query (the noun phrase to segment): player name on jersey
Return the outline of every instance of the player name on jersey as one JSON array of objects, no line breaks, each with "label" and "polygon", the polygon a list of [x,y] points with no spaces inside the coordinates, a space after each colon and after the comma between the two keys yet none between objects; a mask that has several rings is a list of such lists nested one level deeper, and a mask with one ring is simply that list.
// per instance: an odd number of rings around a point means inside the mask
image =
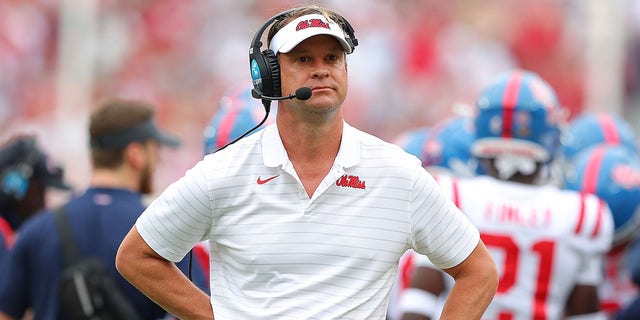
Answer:
[{"label": "player name on jersey", "polygon": [[516,204],[493,202],[488,202],[484,210],[484,218],[487,223],[495,223],[515,225],[523,227],[534,228],[547,228],[551,226],[553,214],[550,208],[529,207],[529,208],[518,206]]}]

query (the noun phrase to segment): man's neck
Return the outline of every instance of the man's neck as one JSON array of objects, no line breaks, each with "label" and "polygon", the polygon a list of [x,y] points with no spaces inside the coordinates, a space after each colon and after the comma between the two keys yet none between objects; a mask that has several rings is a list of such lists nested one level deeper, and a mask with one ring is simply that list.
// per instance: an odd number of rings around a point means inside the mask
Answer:
[{"label": "man's neck", "polygon": [[99,168],[93,170],[90,186],[94,187],[111,188],[116,188],[127,189],[135,192],[139,192],[139,184],[140,186],[138,175],[122,168],[114,169]]},{"label": "man's neck", "polygon": [[311,125],[303,123],[298,123],[295,125],[282,125],[278,124],[278,130],[284,146],[288,154],[290,159],[315,159],[325,157],[330,157],[335,158],[338,152],[342,138],[343,126],[342,120],[324,125]]}]

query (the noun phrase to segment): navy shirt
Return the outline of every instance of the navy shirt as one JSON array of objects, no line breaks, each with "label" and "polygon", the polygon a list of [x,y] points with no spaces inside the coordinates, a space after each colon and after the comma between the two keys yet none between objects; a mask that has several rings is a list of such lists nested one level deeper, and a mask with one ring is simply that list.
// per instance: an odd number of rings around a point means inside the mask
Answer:
[{"label": "navy shirt", "polygon": [[[636,238],[632,243],[628,249],[627,253],[628,259],[628,265],[631,275],[633,282],[638,286],[640,286],[640,238]],[[640,319],[640,295],[639,295],[620,311],[617,315],[616,320],[632,320]]]},{"label": "navy shirt", "polygon": [[[28,308],[34,310],[34,319],[58,319],[57,294],[56,290],[63,266],[59,236],[52,212],[46,212],[35,216],[23,224],[18,231],[14,246],[7,256],[0,273],[0,310],[19,319]],[[156,319],[164,317],[166,313],[159,307],[126,281],[115,269],[115,256],[121,242],[144,209],[140,194],[121,189],[90,188],[82,195],[73,199],[65,205],[74,237],[83,256],[98,256],[102,258],[107,268],[113,275],[126,296],[144,319]],[[207,285],[203,271],[194,260],[192,271],[194,283],[206,293]],[[189,255],[176,265],[188,275]]]},{"label": "navy shirt", "polygon": [[617,314],[615,319],[618,320],[635,320],[640,319],[640,297],[637,297],[621,310]]},{"label": "navy shirt", "polygon": [[2,268],[2,264],[5,259],[5,257],[7,254],[9,248],[8,247],[7,238],[0,230],[0,270],[5,270]]}]

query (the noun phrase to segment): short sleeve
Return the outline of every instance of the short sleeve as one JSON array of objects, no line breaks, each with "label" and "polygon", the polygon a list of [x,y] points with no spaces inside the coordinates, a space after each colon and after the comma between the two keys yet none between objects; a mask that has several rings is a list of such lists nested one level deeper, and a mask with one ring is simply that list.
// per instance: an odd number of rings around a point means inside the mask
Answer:
[{"label": "short sleeve", "polygon": [[155,199],[137,220],[136,225],[138,231],[147,244],[165,259],[176,262],[181,260],[196,243],[207,238],[213,221],[213,212],[209,198],[206,175],[207,162],[201,160],[181,178],[173,183],[162,192],[159,197]]},{"label": "short sleeve", "polygon": [[411,201],[411,233],[413,249],[417,252],[426,255],[433,264],[439,268],[444,269],[454,267],[466,259],[476,247],[480,239],[478,230],[458,208],[442,191],[435,179],[425,170],[421,169],[417,173]]}]

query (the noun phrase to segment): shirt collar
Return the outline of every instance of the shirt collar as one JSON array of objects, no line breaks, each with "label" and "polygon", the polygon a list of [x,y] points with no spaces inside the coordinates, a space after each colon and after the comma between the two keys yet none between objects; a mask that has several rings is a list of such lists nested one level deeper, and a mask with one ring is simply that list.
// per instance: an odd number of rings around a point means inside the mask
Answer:
[{"label": "shirt collar", "polygon": [[278,131],[276,123],[265,127],[261,140],[263,159],[265,166],[269,167],[273,167],[284,166],[288,161],[287,155],[280,137]]},{"label": "shirt collar", "polygon": [[[261,143],[262,147],[263,159],[265,166],[272,167],[285,166],[289,161],[277,128],[277,124],[271,124],[265,128]],[[343,122],[343,131],[342,140],[338,154],[335,160],[335,165],[345,168],[352,167],[359,163],[360,157],[360,147],[358,130]]]}]

